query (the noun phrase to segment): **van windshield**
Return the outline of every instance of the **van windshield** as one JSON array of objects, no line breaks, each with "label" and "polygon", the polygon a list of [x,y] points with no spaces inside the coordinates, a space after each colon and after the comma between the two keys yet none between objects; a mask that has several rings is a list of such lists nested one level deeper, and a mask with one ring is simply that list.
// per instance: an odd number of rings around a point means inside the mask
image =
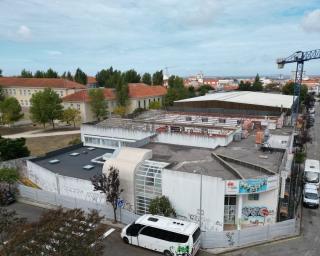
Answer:
[{"label": "van windshield", "polygon": [[318,195],[315,193],[306,193],[305,196],[305,198],[314,200],[318,199]]},{"label": "van windshield", "polygon": [[306,174],[306,178],[308,182],[313,183],[318,183],[319,181],[319,174],[315,172],[307,172]]}]

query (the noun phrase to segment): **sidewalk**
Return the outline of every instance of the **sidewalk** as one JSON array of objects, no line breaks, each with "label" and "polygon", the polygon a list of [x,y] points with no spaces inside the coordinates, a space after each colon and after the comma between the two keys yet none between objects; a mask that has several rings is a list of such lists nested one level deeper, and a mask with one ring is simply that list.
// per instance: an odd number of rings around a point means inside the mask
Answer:
[{"label": "sidewalk", "polygon": [[5,135],[2,137],[7,138],[14,139],[23,137],[24,138],[32,138],[43,137],[54,136],[65,135],[80,134],[80,130],[65,131],[49,132],[43,132],[44,130],[40,129],[42,130],[37,130],[20,133],[16,134],[9,135]]}]

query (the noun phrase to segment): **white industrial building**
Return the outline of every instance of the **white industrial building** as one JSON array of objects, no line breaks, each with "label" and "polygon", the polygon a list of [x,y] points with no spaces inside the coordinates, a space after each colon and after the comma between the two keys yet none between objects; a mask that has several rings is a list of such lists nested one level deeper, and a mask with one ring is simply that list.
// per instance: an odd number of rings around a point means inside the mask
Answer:
[{"label": "white industrial building", "polygon": [[[118,119],[109,119],[95,126],[85,125],[81,128],[82,145],[53,152],[44,157],[28,161],[28,178],[45,190],[99,203],[104,202],[103,195],[94,191],[90,179],[94,175],[104,173],[112,166],[119,169],[121,186],[124,190],[121,196],[124,201],[124,208],[138,214],[147,213],[150,201],[155,197],[163,195],[168,196],[179,218],[200,222],[203,230],[219,231],[273,223],[277,222],[278,204],[281,184],[279,166],[283,161],[284,151],[290,142],[290,133],[280,133],[279,117],[257,117],[249,121],[244,117],[223,117],[193,115],[184,113],[150,112],[134,120]],[[261,127],[269,127],[271,132],[265,135],[269,151],[261,151],[260,146],[256,144],[256,136],[252,129],[257,124]]]}]

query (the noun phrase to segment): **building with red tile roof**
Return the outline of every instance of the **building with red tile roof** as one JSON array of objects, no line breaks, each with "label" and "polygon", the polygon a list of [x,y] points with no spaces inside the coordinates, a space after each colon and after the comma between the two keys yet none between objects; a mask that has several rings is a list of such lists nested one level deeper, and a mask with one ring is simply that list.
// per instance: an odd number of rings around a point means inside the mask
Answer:
[{"label": "building with red tile roof", "polygon": [[[129,102],[128,106],[127,113],[132,113],[135,109],[139,108],[143,108],[148,109],[151,102],[157,101],[162,103],[163,98],[168,90],[162,86],[150,86],[146,84],[142,83],[128,83],[129,93]],[[63,98],[63,103],[66,108],[70,107],[79,109],[81,113],[82,121],[87,122],[94,121],[94,117],[89,104],[89,96],[88,92],[90,89],[79,91],[72,94],[68,95]],[[116,93],[115,89],[111,88],[103,88],[105,98],[108,102],[108,110],[112,112],[116,108],[117,104],[116,97]]]}]

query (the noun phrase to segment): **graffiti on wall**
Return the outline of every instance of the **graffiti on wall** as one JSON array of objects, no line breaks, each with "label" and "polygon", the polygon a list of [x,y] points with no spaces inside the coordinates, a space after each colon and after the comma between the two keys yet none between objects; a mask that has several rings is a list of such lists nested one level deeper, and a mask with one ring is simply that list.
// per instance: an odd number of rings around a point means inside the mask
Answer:
[{"label": "graffiti on wall", "polygon": [[172,255],[183,256],[188,256],[192,255],[190,253],[190,247],[188,245],[184,246],[180,246],[180,245],[175,249],[174,246],[171,246],[170,249],[170,253],[171,251]]},{"label": "graffiti on wall", "polygon": [[229,246],[233,246],[235,244],[235,240],[234,237],[235,233],[233,232],[226,232],[225,235]]},{"label": "graffiti on wall", "polygon": [[274,218],[274,211],[266,207],[247,207],[247,206],[242,208],[242,223],[246,224],[264,224],[272,222]]}]

